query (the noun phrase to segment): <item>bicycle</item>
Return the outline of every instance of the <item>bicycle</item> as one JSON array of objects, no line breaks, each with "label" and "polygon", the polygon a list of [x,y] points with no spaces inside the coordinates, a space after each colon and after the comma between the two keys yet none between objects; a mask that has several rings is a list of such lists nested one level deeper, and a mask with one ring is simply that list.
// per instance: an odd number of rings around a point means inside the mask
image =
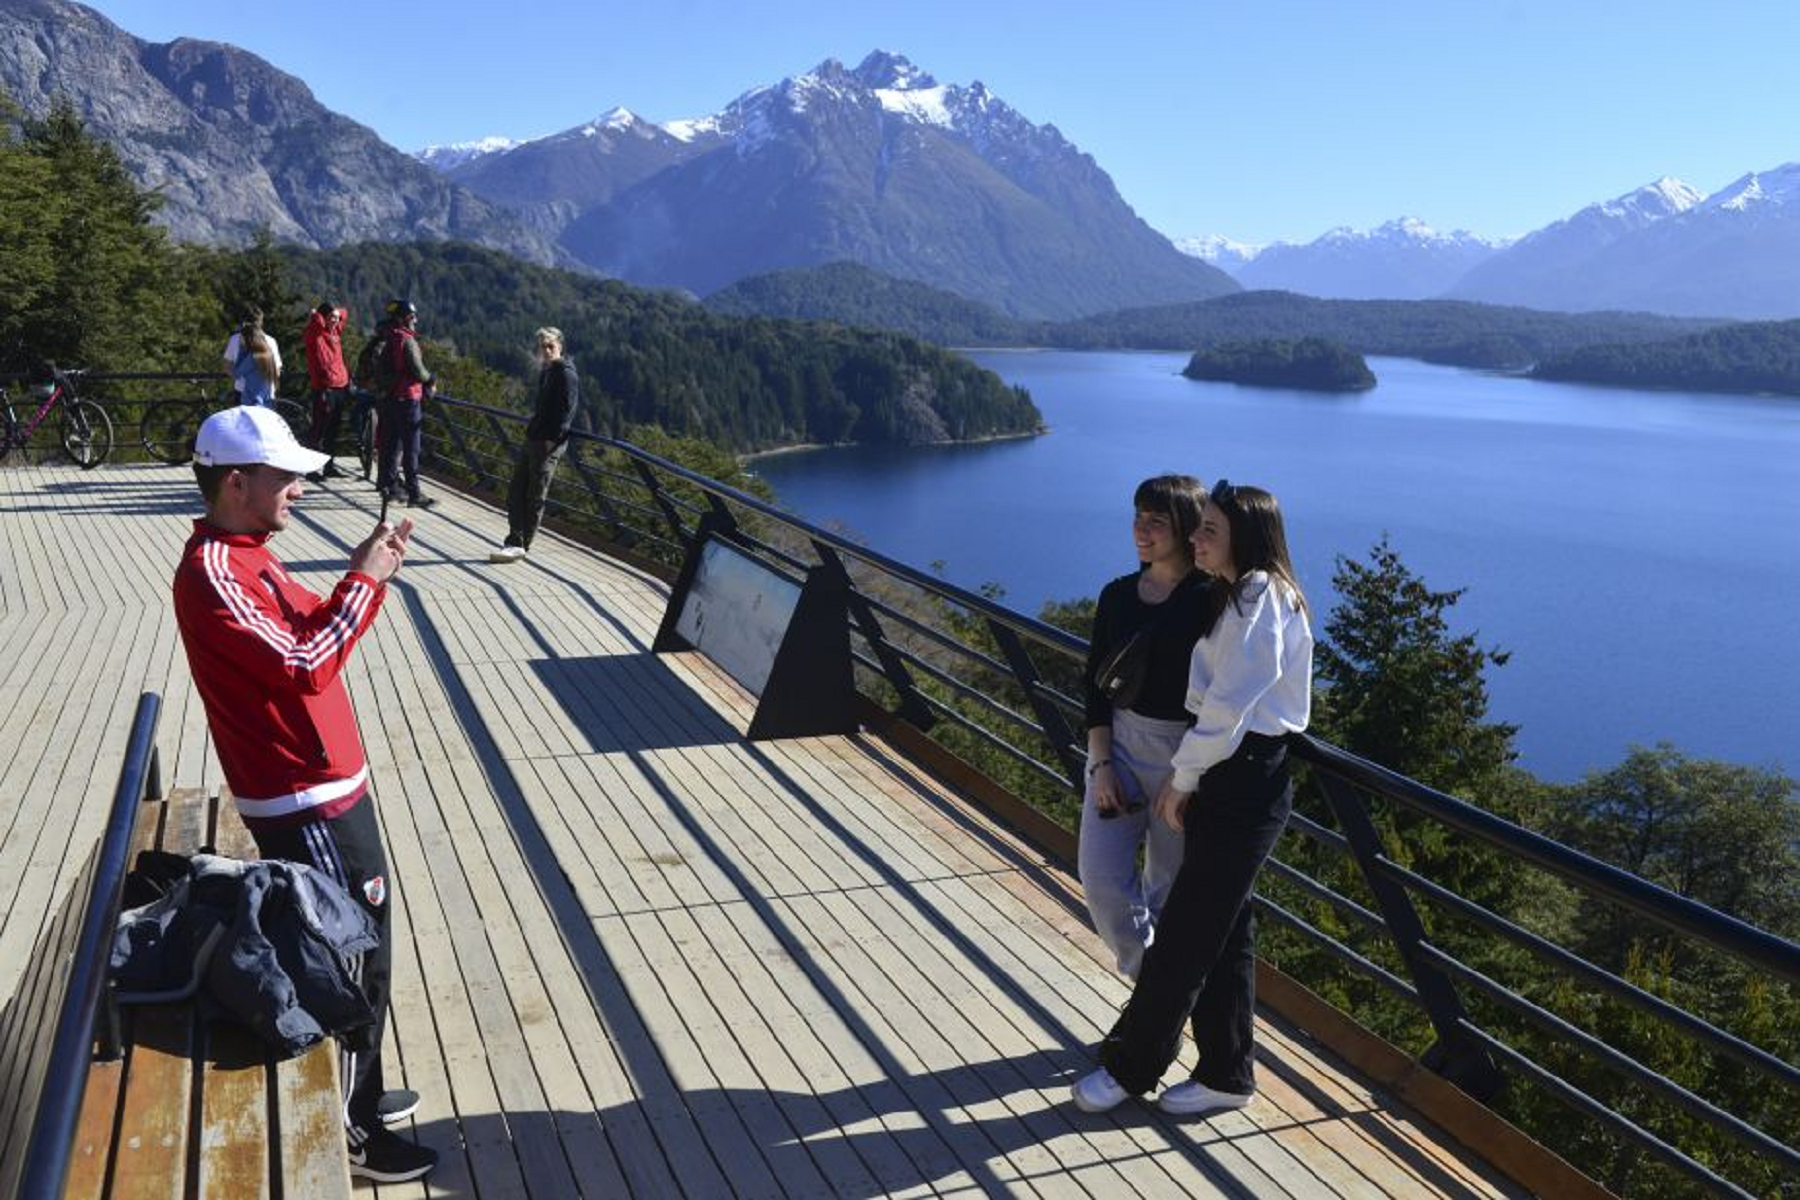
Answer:
[{"label": "bicycle", "polygon": [[112,449],[113,431],[110,417],[100,405],[77,396],[73,380],[85,373],[79,370],[62,371],[51,364],[45,364],[50,381],[30,385],[30,390],[42,400],[35,412],[26,421],[20,422],[10,392],[0,385],[0,412],[4,415],[0,429],[0,461],[14,450],[24,451],[38,428],[54,408],[59,409],[58,437],[62,453],[83,470],[91,470],[105,461]]},{"label": "bicycle", "polygon": [[[140,424],[140,441],[146,453],[158,461],[175,466],[183,465],[192,460],[194,439],[201,423],[214,412],[236,404],[235,399],[217,403],[209,396],[204,381],[195,380],[197,395],[191,398],[174,397],[153,401],[146,406]],[[293,400],[277,398],[271,406],[295,434],[297,440],[303,441],[310,424],[301,405]]]}]

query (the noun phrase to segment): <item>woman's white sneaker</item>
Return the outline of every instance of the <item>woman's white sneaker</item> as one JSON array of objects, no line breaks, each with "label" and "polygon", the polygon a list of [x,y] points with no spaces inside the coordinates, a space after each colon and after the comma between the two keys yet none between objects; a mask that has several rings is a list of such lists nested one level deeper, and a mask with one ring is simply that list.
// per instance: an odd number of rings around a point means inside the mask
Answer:
[{"label": "woman's white sneaker", "polygon": [[1105,1068],[1099,1068],[1077,1081],[1072,1087],[1072,1100],[1076,1107],[1082,1111],[1092,1113],[1106,1112],[1123,1102],[1130,1094],[1118,1084]]},{"label": "woman's white sneaker", "polygon": [[1248,1105],[1253,1098],[1253,1094],[1235,1094],[1212,1089],[1195,1080],[1189,1079],[1165,1089],[1158,1098],[1158,1107],[1165,1112],[1178,1115],[1195,1115],[1212,1112],[1240,1109]]}]

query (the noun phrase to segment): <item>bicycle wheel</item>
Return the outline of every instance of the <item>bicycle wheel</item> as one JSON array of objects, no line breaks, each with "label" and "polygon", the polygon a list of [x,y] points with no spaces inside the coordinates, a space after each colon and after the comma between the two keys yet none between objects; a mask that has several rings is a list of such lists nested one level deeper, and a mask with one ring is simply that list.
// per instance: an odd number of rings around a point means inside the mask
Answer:
[{"label": "bicycle wheel", "polygon": [[306,445],[310,430],[310,416],[305,407],[296,401],[276,398],[273,402],[272,407],[288,426],[298,442]]},{"label": "bicycle wheel", "polygon": [[110,417],[100,405],[88,400],[77,400],[71,405],[65,406],[60,416],[60,433],[62,449],[66,456],[84,470],[90,470],[102,464],[110,453],[113,443],[113,431]]},{"label": "bicycle wheel", "polygon": [[194,440],[200,418],[201,409],[194,401],[185,399],[166,399],[151,403],[145,410],[140,429],[141,443],[146,453],[158,461],[175,466],[183,465],[191,461]]}]

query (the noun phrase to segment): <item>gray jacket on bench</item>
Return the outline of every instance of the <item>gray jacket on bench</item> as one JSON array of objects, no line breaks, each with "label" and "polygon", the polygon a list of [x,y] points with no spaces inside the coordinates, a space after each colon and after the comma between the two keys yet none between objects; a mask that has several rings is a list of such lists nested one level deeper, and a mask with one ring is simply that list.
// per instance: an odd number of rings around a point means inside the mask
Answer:
[{"label": "gray jacket on bench", "polygon": [[379,937],[371,918],[331,878],[299,863],[196,855],[187,873],[162,898],[120,914],[110,962],[122,1004],[179,999],[198,991],[205,1002],[247,1026],[286,1056],[296,1055],[326,1036],[369,1026],[374,1015],[354,976],[354,957],[374,948]]}]

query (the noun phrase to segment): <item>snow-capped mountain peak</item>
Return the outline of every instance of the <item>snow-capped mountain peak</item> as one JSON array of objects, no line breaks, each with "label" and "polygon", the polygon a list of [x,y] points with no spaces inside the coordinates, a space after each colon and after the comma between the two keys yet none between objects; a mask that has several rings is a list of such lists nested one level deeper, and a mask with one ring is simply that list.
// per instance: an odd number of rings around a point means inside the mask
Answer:
[{"label": "snow-capped mountain peak", "polygon": [[1264,244],[1243,243],[1218,234],[1172,239],[1173,245],[1181,252],[1200,259],[1229,272],[1234,271],[1254,260],[1265,248]]},{"label": "snow-capped mountain peak", "polygon": [[440,171],[446,171],[477,158],[506,151],[522,144],[522,140],[508,138],[500,136],[490,136],[472,140],[444,145],[432,145],[413,152],[414,158]]},{"label": "snow-capped mountain peak", "polygon": [[1785,164],[1767,171],[1750,173],[1733,182],[1705,201],[1703,208],[1708,211],[1743,213],[1770,207],[1778,208],[1800,203],[1800,162]]},{"label": "snow-capped mountain peak", "polygon": [[1653,182],[1617,198],[1591,206],[1586,211],[1602,217],[1625,221],[1636,226],[1684,212],[1701,204],[1707,197],[1683,181],[1670,176],[1664,176]]},{"label": "snow-capped mountain peak", "polygon": [[903,56],[875,49],[850,73],[863,86],[875,91],[897,91],[930,90],[939,86],[933,76],[918,67]]}]

